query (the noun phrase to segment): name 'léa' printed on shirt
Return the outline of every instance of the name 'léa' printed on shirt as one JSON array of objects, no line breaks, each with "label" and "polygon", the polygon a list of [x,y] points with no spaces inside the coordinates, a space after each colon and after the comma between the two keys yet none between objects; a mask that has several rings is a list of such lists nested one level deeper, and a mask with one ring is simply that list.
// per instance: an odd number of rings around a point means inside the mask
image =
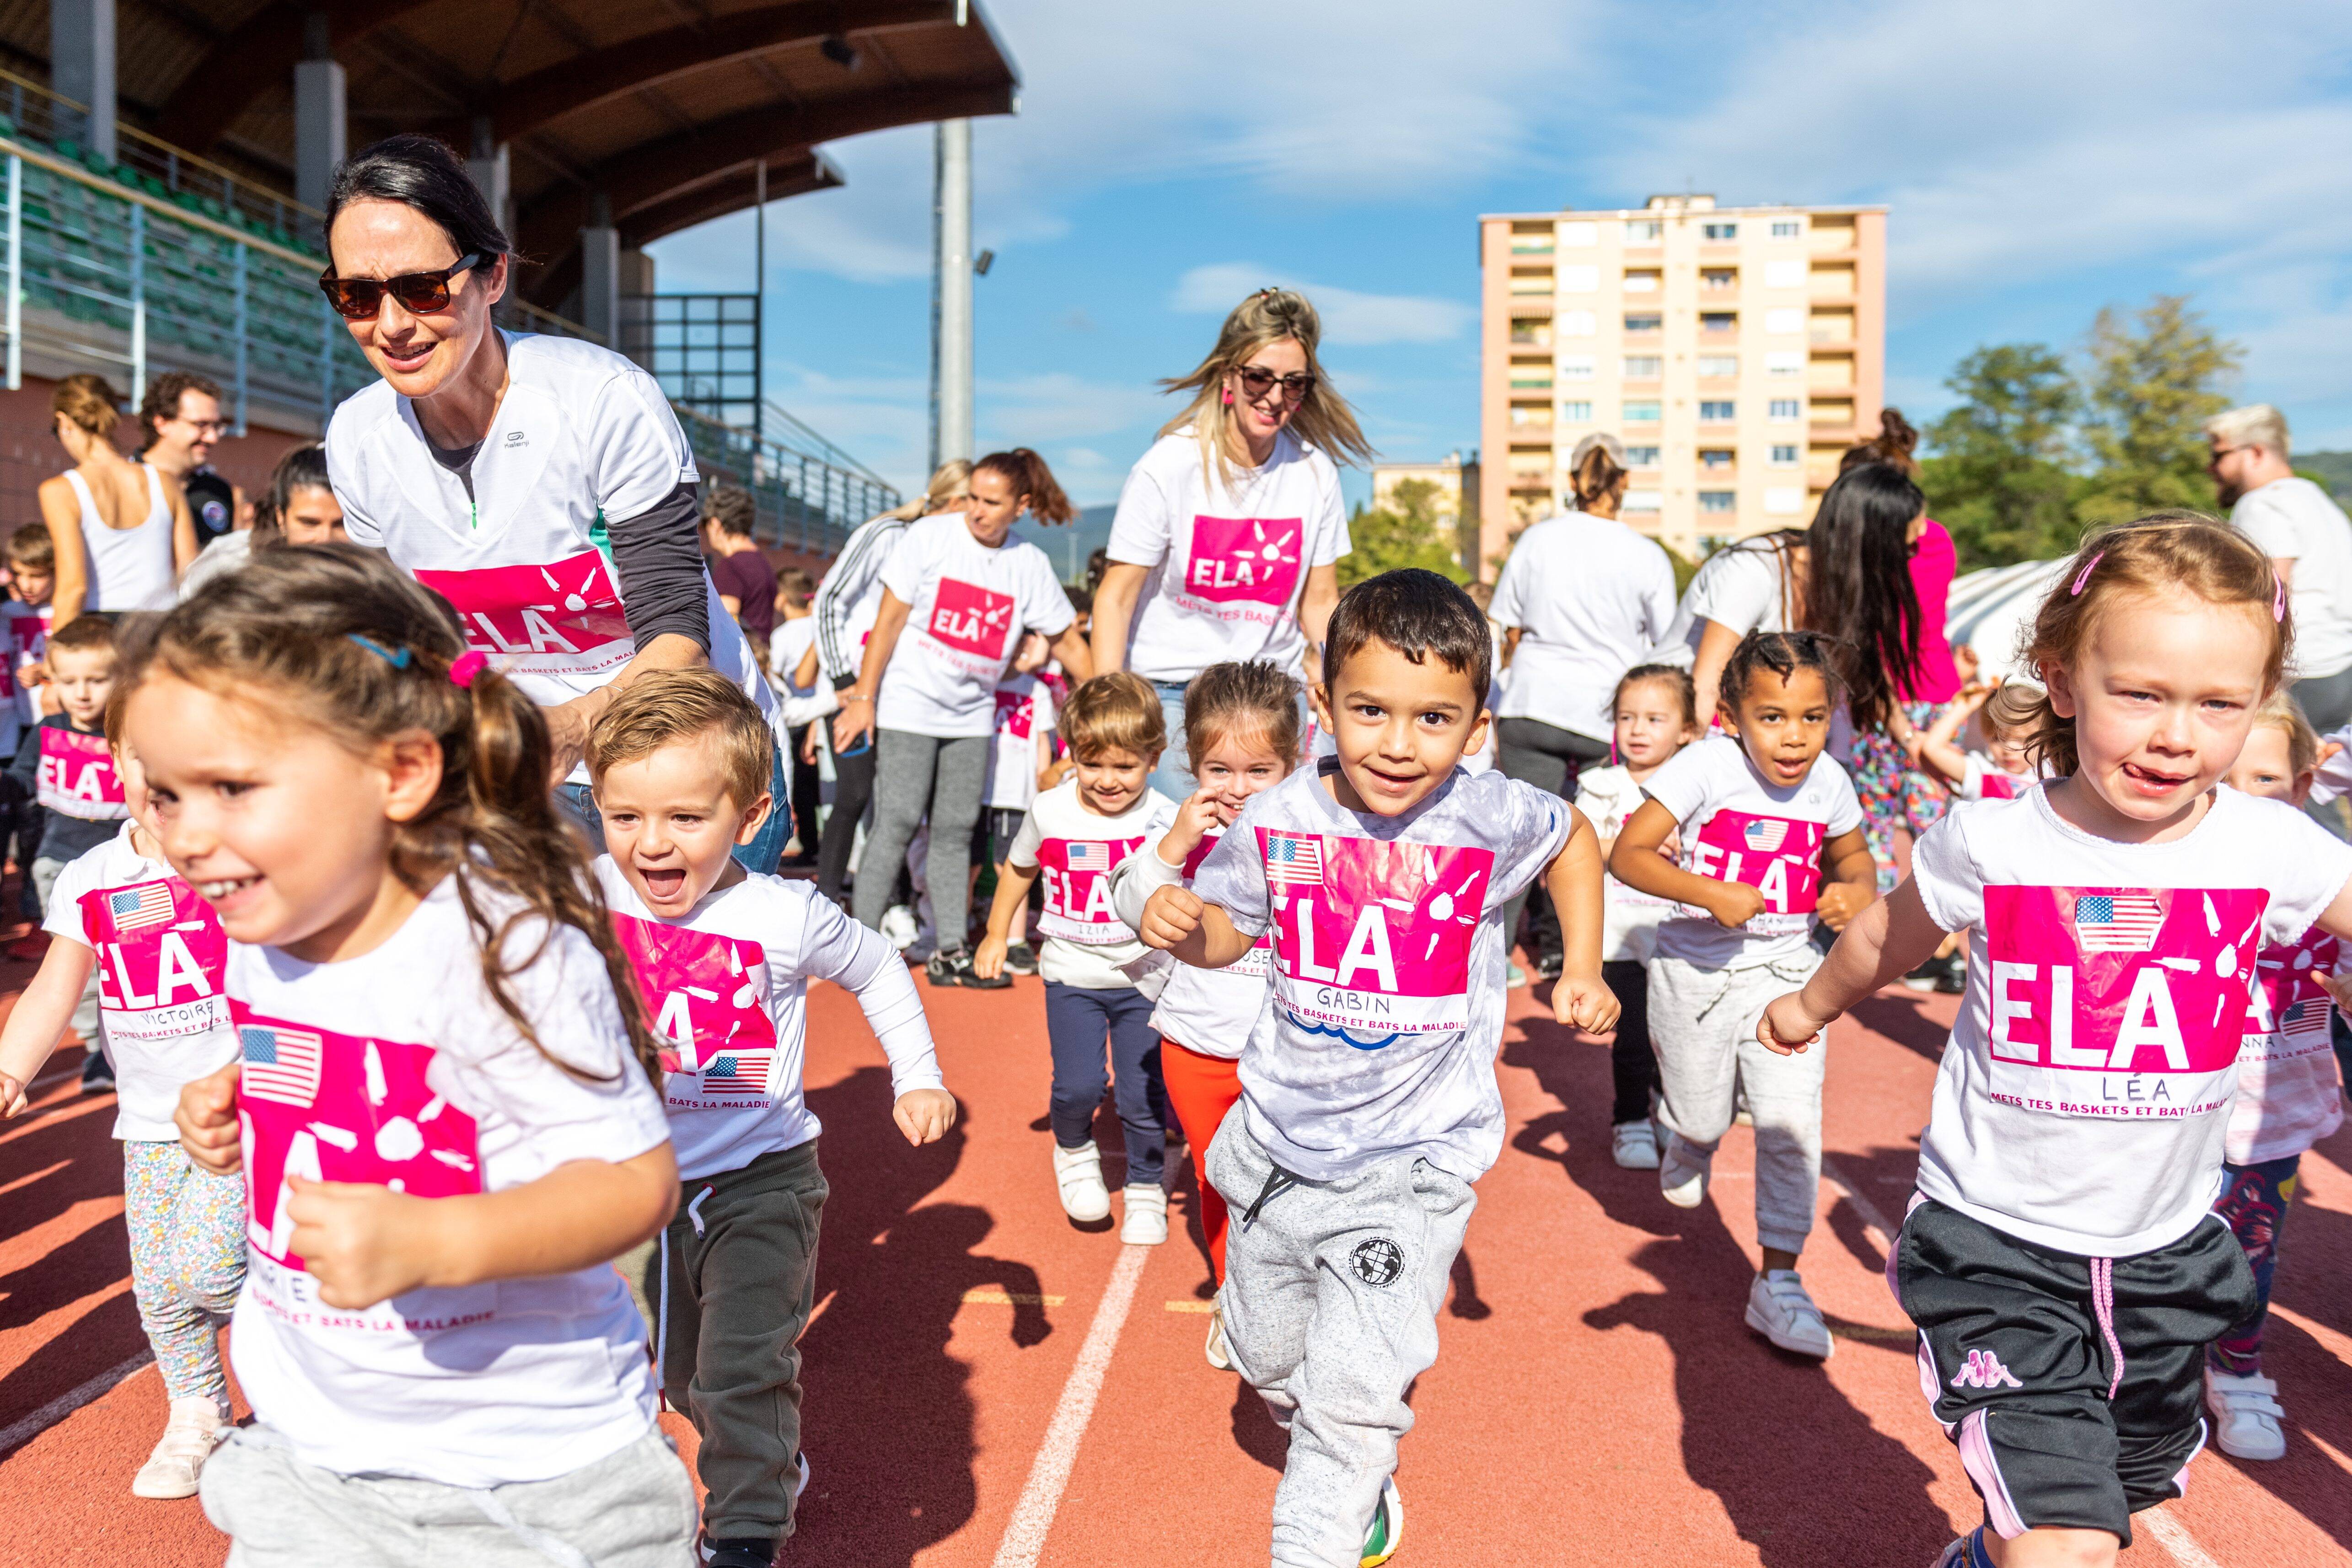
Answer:
[{"label": "name 'l\u00e9a' printed on shirt", "polygon": [[1468,1026],[1468,961],[1494,864],[1493,853],[1484,847],[1382,841],[1334,835],[1306,835],[1263,827],[1256,830],[1272,906],[1277,997],[1295,1026],[1308,1033],[1330,1035],[1359,1049],[1378,1049],[1402,1036],[1459,1032]]},{"label": "name 'l\u00e9a' printed on shirt", "polygon": [[2070,1117],[2173,1119],[2224,1110],[2233,1089],[2269,894],[2259,889],[2115,889],[1990,885],[1985,889],[1990,1074],[1992,1098],[2029,1110]]}]

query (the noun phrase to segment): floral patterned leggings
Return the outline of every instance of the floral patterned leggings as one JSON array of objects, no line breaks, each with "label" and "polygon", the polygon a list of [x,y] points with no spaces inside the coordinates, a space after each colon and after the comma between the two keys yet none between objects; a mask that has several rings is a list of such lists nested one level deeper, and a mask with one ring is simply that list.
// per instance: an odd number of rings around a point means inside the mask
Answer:
[{"label": "floral patterned leggings", "polygon": [[[1906,826],[1916,837],[1942,817],[1949,803],[1949,795],[1939,784],[1912,768],[1906,750],[1882,729],[1857,729],[1853,733],[1850,771],[1864,815],[1864,832],[1876,868],[1877,889],[1881,897],[1892,891],[1898,880],[1893,835]],[[1904,710],[1916,729],[1925,731],[1941,710],[1937,703],[1906,703]]]},{"label": "floral patterned leggings", "polygon": [[197,1167],[177,1142],[124,1142],[126,1219],[131,1250],[133,1290],[141,1320],[172,1399],[207,1396],[227,1407],[226,1382],[216,1331],[233,1306],[244,1279],[247,1258],[246,1199],[241,1177],[215,1175]]},{"label": "floral patterned leggings", "polygon": [[2243,1248],[2257,1288],[2257,1305],[2247,1318],[2226,1331],[2209,1347],[2208,1363],[2216,1372],[2239,1376],[2259,1373],[2262,1338],[2272,1293],[2279,1238],[2296,1186],[2299,1154],[2248,1166],[2224,1163],[2226,1187],[2215,1205]]}]

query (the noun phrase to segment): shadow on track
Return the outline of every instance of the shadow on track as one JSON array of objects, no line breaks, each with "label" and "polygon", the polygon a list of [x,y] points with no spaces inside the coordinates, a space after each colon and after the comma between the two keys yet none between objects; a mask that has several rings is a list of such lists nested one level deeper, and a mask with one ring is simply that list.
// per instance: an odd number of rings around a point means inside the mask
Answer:
[{"label": "shadow on track", "polygon": [[[948,1342],[966,1291],[985,1289],[1012,1296],[1008,1337],[1019,1348],[1038,1344],[1051,1333],[1034,1268],[980,1250],[995,1224],[988,1211],[963,1204],[919,1205],[946,1181],[962,1157],[968,1122],[934,1145],[911,1150],[890,1131],[891,1091],[887,1071],[877,1066],[807,1097],[828,1130],[821,1156],[831,1188],[819,1249],[818,1293],[824,1312],[803,1338],[807,1391],[804,1434],[814,1476],[789,1554],[845,1568],[901,1568],[970,1521],[976,1505],[974,1407],[966,1364],[947,1352]],[[992,1332],[999,1317],[981,1318]]]}]

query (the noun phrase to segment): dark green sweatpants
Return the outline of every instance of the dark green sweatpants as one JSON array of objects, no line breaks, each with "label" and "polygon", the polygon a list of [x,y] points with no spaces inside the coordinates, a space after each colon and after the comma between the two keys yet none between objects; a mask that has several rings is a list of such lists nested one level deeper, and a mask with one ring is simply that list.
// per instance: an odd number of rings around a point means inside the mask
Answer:
[{"label": "dark green sweatpants", "polygon": [[800,1356],[796,1342],[813,1310],[819,1219],[828,1191],[813,1141],[756,1159],[744,1168],[684,1182],[678,1210],[646,1265],[646,1297],[654,1306],[657,1378],[671,1406],[689,1415],[700,1437],[698,1471],[708,1493],[703,1514],[703,1536],[712,1542],[764,1540],[779,1544],[792,1533],[801,1421]]}]

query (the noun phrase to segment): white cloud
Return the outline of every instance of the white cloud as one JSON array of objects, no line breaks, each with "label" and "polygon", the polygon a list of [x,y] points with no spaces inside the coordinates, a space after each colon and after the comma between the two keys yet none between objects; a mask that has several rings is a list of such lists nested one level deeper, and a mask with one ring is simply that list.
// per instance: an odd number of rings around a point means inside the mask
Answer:
[{"label": "white cloud", "polygon": [[1281,287],[1302,292],[1315,304],[1323,324],[1325,341],[1339,346],[1364,346],[1400,342],[1436,342],[1454,339],[1476,318],[1475,306],[1442,298],[1375,294],[1302,279],[1252,263],[1221,263],[1194,267],[1181,276],[1171,303],[1175,310],[1223,316],[1256,288]]}]

